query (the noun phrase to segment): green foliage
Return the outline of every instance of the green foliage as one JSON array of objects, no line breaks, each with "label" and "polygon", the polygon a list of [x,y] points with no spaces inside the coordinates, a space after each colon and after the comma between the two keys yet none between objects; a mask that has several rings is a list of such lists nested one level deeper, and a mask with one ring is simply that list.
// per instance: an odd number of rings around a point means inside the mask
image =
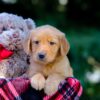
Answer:
[{"label": "green foliage", "polygon": [[[70,51],[70,55],[69,56],[71,64],[74,70],[74,73],[75,77],[76,77],[81,81],[83,88],[84,91],[82,96],[81,99],[82,100],[89,100],[87,99],[94,100],[99,100],[100,98],[100,85],[99,83],[97,84],[90,83],[86,78],[86,72],[91,71],[93,70],[93,66],[89,65],[88,60],[89,57],[91,56],[95,58],[96,60],[100,62],[100,54],[99,56],[100,48],[100,38],[99,40],[100,36],[100,30],[99,30],[95,28],[90,28],[82,27],[78,27],[77,29],[73,28],[75,29],[72,28],[68,30],[65,31],[69,34],[66,35],[68,39],[70,42],[71,47]],[[79,28],[79,31],[78,29]]]}]

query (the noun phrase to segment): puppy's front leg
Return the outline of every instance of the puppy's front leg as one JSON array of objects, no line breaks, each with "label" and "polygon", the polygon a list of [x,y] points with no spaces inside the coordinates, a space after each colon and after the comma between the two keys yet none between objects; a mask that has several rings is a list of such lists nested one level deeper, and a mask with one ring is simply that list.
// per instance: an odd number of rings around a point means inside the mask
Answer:
[{"label": "puppy's front leg", "polygon": [[65,77],[60,75],[61,74],[53,74],[51,75],[47,78],[46,83],[44,90],[47,95],[51,95],[55,93],[58,89],[58,87],[61,81],[62,81],[66,78]]},{"label": "puppy's front leg", "polygon": [[45,80],[44,76],[40,73],[35,74],[33,77],[30,78],[31,82],[31,86],[37,90],[42,90],[44,88],[45,84]]}]

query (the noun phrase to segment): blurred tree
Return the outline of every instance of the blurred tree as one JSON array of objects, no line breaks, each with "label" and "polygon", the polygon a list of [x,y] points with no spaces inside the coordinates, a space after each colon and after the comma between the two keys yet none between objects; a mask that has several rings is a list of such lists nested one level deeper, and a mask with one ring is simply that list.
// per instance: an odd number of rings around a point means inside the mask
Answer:
[{"label": "blurred tree", "polygon": [[68,9],[66,13],[69,19],[79,22],[79,23],[87,25],[87,24],[95,26],[93,25],[97,25],[96,26],[100,25],[100,0],[69,0],[69,2],[67,6],[66,6]]}]

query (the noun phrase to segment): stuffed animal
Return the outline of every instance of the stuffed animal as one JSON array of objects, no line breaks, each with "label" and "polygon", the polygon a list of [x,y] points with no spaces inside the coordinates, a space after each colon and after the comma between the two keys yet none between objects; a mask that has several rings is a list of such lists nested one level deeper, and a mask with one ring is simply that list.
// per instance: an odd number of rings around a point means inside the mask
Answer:
[{"label": "stuffed animal", "polygon": [[16,15],[5,13],[1,13],[0,16],[0,78],[8,78],[17,77],[23,75],[24,73],[27,69],[28,65],[27,60],[28,56],[26,54],[23,49],[23,45],[22,44],[24,39],[28,34],[30,30],[35,28],[35,24],[33,20],[29,18],[28,19],[24,19],[21,17]]}]

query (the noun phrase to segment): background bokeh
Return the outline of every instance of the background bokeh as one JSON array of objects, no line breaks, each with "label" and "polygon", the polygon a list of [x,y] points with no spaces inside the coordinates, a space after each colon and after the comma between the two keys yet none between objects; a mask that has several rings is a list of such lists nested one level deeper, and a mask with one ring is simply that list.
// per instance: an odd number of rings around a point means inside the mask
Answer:
[{"label": "background bokeh", "polygon": [[67,38],[69,41],[71,47],[68,56],[70,60],[72,66],[74,70],[74,74],[77,79],[79,79],[83,87],[83,92],[82,96],[80,100],[100,100],[100,0],[0,0],[0,13],[2,12],[6,12],[16,14],[24,17],[25,18],[29,17],[33,19],[36,23],[37,26],[48,24],[52,25],[56,27],[65,33]]}]

